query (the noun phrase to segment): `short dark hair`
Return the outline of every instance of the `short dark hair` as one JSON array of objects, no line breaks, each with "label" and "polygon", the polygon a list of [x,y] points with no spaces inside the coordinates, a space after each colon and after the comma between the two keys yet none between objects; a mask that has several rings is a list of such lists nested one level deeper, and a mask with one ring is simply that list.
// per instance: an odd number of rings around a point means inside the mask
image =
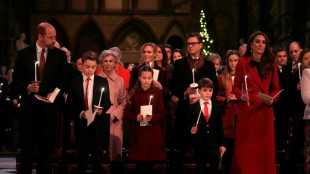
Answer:
[{"label": "short dark hair", "polygon": [[188,38],[194,37],[198,37],[197,38],[200,43],[202,43],[202,37],[199,32],[194,32],[190,33],[187,33],[186,38],[188,41]]},{"label": "short dark hair", "polygon": [[172,46],[169,44],[164,44],[164,46],[163,44],[164,48],[168,48],[172,50]]},{"label": "short dark hair", "polygon": [[282,48],[279,48],[273,52],[275,53],[273,54],[277,55],[277,53],[285,51],[283,52],[287,52]]},{"label": "short dark hair", "polygon": [[205,88],[212,88],[213,89],[214,88],[214,84],[211,79],[207,78],[203,78],[199,80],[198,85],[198,89]]},{"label": "short dark hair", "polygon": [[96,61],[97,64],[99,64],[98,56],[97,53],[96,53],[92,51],[87,51],[83,53],[82,56],[82,60],[83,64],[86,60],[89,60]]}]

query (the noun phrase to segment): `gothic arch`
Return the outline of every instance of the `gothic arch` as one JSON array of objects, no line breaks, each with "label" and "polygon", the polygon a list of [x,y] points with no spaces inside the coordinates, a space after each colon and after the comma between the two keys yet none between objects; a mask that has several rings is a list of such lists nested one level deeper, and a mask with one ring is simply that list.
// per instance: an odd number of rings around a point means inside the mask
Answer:
[{"label": "gothic arch", "polygon": [[51,25],[53,25],[56,31],[56,39],[58,43],[59,43],[61,47],[65,47],[69,49],[69,50],[73,49],[71,47],[70,41],[68,37],[69,36],[67,32],[63,26],[66,26],[62,24],[55,18],[53,18],[48,21]]},{"label": "gothic arch", "polygon": [[99,55],[106,47],[103,30],[100,25],[94,18],[90,16],[84,20],[78,28],[77,31],[74,36],[74,52],[75,56],[80,57],[84,51],[93,51],[97,53]]},{"label": "gothic arch", "polygon": [[158,42],[158,38],[157,38],[155,33],[151,26],[146,22],[142,19],[137,17],[132,17],[128,18],[119,24],[113,32],[112,32],[110,40],[112,45],[111,46],[119,45],[122,40],[129,34],[133,32],[134,33],[138,33],[141,38],[140,38],[142,43],[149,42]]},{"label": "gothic arch", "polygon": [[183,49],[185,45],[185,33],[186,33],[183,26],[181,25],[179,21],[175,20],[171,22],[170,22],[169,26],[168,24],[162,36],[161,37],[160,42],[163,43],[167,43],[171,45],[173,49],[176,48],[178,48]]}]

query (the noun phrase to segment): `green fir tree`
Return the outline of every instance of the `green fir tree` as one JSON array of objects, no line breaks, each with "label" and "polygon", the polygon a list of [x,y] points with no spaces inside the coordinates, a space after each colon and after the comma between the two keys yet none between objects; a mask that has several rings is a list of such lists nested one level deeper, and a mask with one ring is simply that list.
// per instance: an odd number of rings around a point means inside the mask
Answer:
[{"label": "green fir tree", "polygon": [[205,14],[203,10],[201,10],[200,17],[200,35],[202,36],[203,40],[203,53],[207,56],[211,54],[212,53],[211,50],[211,44],[212,46],[213,41],[209,36],[208,32],[207,31],[207,23],[205,18]]}]

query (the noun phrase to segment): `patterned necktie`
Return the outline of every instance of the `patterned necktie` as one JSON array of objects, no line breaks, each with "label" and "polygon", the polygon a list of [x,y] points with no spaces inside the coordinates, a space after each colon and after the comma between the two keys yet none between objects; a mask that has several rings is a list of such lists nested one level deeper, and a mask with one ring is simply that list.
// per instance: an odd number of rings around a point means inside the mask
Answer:
[{"label": "patterned necktie", "polygon": [[45,49],[42,49],[40,58],[39,71],[40,79],[42,82],[44,69],[45,63],[45,59],[44,55]]},{"label": "patterned necktie", "polygon": [[90,78],[88,76],[87,80],[85,94],[85,110],[86,112],[89,108],[88,101],[88,87]]},{"label": "patterned necktie", "polygon": [[206,121],[208,122],[209,118],[209,114],[207,105],[208,103],[209,102],[204,102],[204,113]]}]

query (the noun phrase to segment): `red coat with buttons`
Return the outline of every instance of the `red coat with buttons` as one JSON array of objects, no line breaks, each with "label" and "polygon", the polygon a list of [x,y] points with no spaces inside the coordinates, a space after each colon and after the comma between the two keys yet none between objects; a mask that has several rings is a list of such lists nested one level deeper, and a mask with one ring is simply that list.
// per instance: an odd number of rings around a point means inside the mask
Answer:
[{"label": "red coat with buttons", "polygon": [[[234,85],[233,88],[233,92],[238,99],[240,100],[242,93],[245,88],[245,75],[247,75],[247,87],[249,91],[249,95],[250,99],[249,103],[240,101],[237,122],[233,160],[231,173],[238,174],[238,173],[249,174],[276,174],[275,155],[274,124],[273,106],[268,106],[260,99],[255,96],[260,92],[273,97],[280,91],[277,68],[275,61],[274,64],[274,71],[270,73],[267,78],[260,78],[257,68],[251,65],[250,61],[255,59],[252,57],[247,57],[245,58],[240,58],[236,68]],[[277,98],[273,101],[276,102]]]},{"label": "red coat with buttons", "polygon": [[[129,159],[132,160],[153,161],[166,159],[166,154],[164,146],[164,138],[163,133],[161,127],[164,127],[163,123],[165,115],[165,111],[163,98],[161,90],[152,87],[144,91],[141,87],[137,87],[133,95],[127,103],[124,113],[125,118],[130,122],[130,144]],[[151,101],[152,109],[152,116],[151,125],[147,126],[141,127],[139,122],[137,122],[137,116],[140,112],[140,106],[147,105],[149,104],[150,95],[154,96]]]}]

